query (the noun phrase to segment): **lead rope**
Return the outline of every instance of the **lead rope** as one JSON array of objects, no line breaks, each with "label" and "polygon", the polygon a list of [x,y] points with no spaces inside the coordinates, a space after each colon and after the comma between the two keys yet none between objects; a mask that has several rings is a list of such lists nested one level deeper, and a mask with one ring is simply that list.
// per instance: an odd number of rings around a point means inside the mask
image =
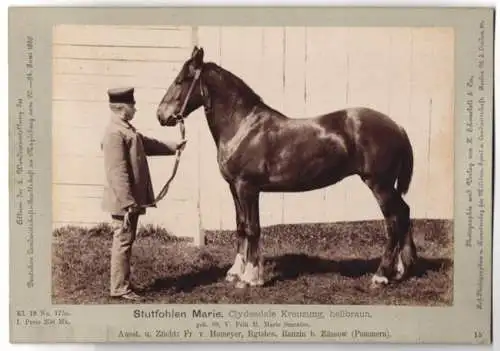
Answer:
[{"label": "lead rope", "polygon": [[[189,99],[195,85],[199,78],[201,73],[201,69],[196,70],[194,78],[185,99],[183,104],[179,112],[174,115],[179,124],[180,132],[181,136],[181,140],[184,140],[186,136],[186,130],[183,115]],[[172,174],[154,200],[151,204],[139,206],[142,208],[150,207],[154,206],[165,197],[168,191],[169,187],[175,176],[177,172],[180,161],[181,156],[184,146],[181,148],[176,150],[176,158]],[[124,217],[123,229],[126,230],[130,227],[131,223],[130,218],[131,213],[131,209],[129,209]]]}]

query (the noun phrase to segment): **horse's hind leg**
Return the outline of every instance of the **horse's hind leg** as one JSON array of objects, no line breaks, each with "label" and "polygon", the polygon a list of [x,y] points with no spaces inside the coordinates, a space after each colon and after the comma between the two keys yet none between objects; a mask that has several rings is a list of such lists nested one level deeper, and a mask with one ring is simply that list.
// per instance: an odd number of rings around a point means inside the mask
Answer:
[{"label": "horse's hind leg", "polygon": [[364,180],[373,193],[378,202],[385,219],[386,227],[388,236],[383,255],[379,266],[372,280],[375,283],[387,283],[391,280],[398,280],[403,278],[408,272],[414,262],[416,255],[414,243],[410,231],[410,208],[393,187],[380,183],[373,179],[368,179]]},{"label": "horse's hind leg", "polygon": [[398,262],[401,263],[397,266],[402,268],[402,270],[398,269],[397,274],[394,279],[397,280],[401,280],[409,276],[417,260],[417,252],[415,244],[413,238],[410,220],[408,219],[407,230],[402,233],[403,237],[400,237],[400,243],[399,247],[400,249],[398,257]]}]

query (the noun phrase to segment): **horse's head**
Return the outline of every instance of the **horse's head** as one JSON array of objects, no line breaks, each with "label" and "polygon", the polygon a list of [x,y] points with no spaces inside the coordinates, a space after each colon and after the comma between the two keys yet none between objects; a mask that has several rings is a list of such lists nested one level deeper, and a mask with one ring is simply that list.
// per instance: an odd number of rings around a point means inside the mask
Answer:
[{"label": "horse's head", "polygon": [[204,53],[203,48],[199,48],[195,46],[191,56],[183,65],[180,71],[175,79],[168,89],[160,103],[157,110],[157,117],[161,126],[175,126],[179,118],[184,118],[203,104],[203,99],[201,90],[200,77],[203,64]]}]

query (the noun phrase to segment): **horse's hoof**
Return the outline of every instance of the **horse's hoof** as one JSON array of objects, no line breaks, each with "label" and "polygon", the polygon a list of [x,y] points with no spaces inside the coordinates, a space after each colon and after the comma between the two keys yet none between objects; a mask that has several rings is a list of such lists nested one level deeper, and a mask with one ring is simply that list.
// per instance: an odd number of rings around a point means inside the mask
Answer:
[{"label": "horse's hoof", "polygon": [[249,284],[247,282],[243,281],[238,281],[237,283],[236,281],[235,287],[238,289],[242,289],[246,288]]},{"label": "horse's hoof", "polygon": [[388,278],[384,276],[374,275],[372,278],[371,283],[372,281],[372,286],[377,287],[383,285],[387,285],[389,282]]},{"label": "horse's hoof", "polygon": [[226,277],[226,281],[231,282],[236,282],[238,280],[238,276],[234,274],[227,274]]},{"label": "horse's hoof", "polygon": [[252,286],[259,287],[264,285],[264,280],[262,279],[258,279],[258,280],[250,282],[251,287]]},{"label": "horse's hoof", "polygon": [[394,282],[401,282],[405,277],[405,273],[403,272],[397,272],[397,273],[394,277],[394,279],[393,277]]},{"label": "horse's hoof", "polygon": [[397,281],[402,280],[405,274],[405,268],[400,254],[398,257],[398,261],[395,268],[396,272],[395,278],[393,279]]}]

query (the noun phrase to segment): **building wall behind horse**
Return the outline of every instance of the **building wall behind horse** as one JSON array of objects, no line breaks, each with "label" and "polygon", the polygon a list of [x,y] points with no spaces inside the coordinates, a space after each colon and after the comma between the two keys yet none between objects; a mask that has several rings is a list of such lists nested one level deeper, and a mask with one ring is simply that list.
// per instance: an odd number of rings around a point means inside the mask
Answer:
[{"label": "building wall behind horse", "polygon": [[[160,26],[142,27],[60,26],[54,33],[53,133],[54,145],[54,224],[93,224],[109,219],[100,209],[103,179],[102,160],[99,145],[103,130],[109,116],[106,91],[110,86],[135,85],[138,111],[134,123],[145,134],[164,139],[178,139],[178,128],[160,128],[155,117],[156,106],[196,43],[204,47],[206,59],[218,63],[243,79],[270,105],[293,118],[311,116],[350,106],[366,106],[375,108],[389,115],[407,130],[415,151],[415,171],[412,186],[406,198],[412,209],[412,216],[419,218],[451,218],[453,213],[453,32],[445,28],[268,28],[231,28],[203,27],[195,29]],[[201,109],[191,115],[186,121],[188,145],[183,154],[178,173],[165,200],[141,221],[162,225],[181,235],[189,235],[201,240],[199,224],[205,229],[235,229],[234,206],[228,187],[219,174],[216,158],[216,150]],[[286,223],[381,219],[380,210],[370,191],[356,178],[350,178],[329,188],[300,194],[261,194],[261,224],[266,225]],[[151,158],[152,178],[157,193],[171,173],[175,158]]]}]

